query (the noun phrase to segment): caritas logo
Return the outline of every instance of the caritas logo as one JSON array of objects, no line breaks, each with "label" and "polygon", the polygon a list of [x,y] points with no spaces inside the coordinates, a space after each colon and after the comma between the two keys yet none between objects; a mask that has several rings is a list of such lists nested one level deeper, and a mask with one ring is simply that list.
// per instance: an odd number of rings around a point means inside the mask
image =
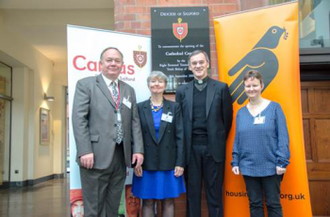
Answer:
[{"label": "caritas logo", "polygon": [[[73,65],[75,69],[79,71],[83,71],[87,70],[93,72],[101,72],[101,66],[99,63],[99,61],[94,61],[86,60],[88,59],[84,56],[82,55],[78,55],[73,58]],[[134,66],[135,65],[123,65],[123,67],[121,73],[122,74],[132,75],[135,73]]]}]

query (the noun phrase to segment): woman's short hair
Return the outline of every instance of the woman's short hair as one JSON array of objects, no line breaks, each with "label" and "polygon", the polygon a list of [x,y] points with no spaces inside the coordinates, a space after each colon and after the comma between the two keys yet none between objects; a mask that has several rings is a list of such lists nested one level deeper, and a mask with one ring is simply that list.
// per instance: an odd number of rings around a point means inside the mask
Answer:
[{"label": "woman's short hair", "polygon": [[149,83],[151,79],[156,78],[157,78],[164,81],[165,83],[165,87],[167,84],[168,78],[163,72],[159,71],[152,71],[148,77],[147,80],[148,87],[149,85]]},{"label": "woman's short hair", "polygon": [[256,70],[250,70],[244,75],[243,80],[244,82],[249,79],[251,78],[252,80],[255,79],[259,80],[261,85],[263,84],[263,76]]}]

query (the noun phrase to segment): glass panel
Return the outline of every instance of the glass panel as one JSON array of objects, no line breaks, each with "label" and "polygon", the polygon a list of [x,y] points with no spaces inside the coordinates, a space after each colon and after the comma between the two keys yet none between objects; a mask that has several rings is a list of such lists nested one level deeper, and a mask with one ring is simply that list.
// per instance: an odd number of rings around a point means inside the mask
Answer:
[{"label": "glass panel", "polygon": [[11,97],[11,76],[12,68],[0,62],[0,186],[2,186],[4,182],[9,182],[9,164],[10,142],[10,122],[11,106],[11,102],[1,97],[1,95]]},{"label": "glass panel", "polygon": [[299,2],[300,6],[299,10],[300,28],[300,48],[330,48],[330,0],[300,0]]},{"label": "glass panel", "polygon": [[11,68],[8,66],[0,62],[0,94],[5,95],[11,97]]},{"label": "glass panel", "polygon": [[0,99],[0,186],[3,185],[3,182],[9,182],[9,159],[10,139],[9,141],[10,135],[10,113],[11,111],[10,106],[11,102],[3,99]]}]

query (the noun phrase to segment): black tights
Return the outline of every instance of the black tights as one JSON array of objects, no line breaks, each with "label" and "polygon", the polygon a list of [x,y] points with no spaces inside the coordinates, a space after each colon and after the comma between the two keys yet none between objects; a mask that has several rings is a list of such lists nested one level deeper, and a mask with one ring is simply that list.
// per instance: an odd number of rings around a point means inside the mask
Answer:
[{"label": "black tights", "polygon": [[[162,217],[174,217],[174,199],[172,198],[167,199],[161,200],[162,210]],[[143,217],[155,217],[155,204],[156,200],[152,199],[144,199],[142,209],[143,207]]]}]

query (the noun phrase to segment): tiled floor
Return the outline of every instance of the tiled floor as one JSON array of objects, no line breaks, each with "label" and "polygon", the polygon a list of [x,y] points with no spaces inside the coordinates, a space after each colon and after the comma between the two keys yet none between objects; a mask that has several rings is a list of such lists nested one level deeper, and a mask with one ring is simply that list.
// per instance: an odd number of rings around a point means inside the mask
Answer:
[{"label": "tiled floor", "polygon": [[19,189],[4,190],[0,190],[0,217],[65,217],[69,217],[69,193],[68,189],[69,187],[68,183],[67,178],[62,179],[57,179],[41,183],[36,185],[32,187],[26,187]]}]

